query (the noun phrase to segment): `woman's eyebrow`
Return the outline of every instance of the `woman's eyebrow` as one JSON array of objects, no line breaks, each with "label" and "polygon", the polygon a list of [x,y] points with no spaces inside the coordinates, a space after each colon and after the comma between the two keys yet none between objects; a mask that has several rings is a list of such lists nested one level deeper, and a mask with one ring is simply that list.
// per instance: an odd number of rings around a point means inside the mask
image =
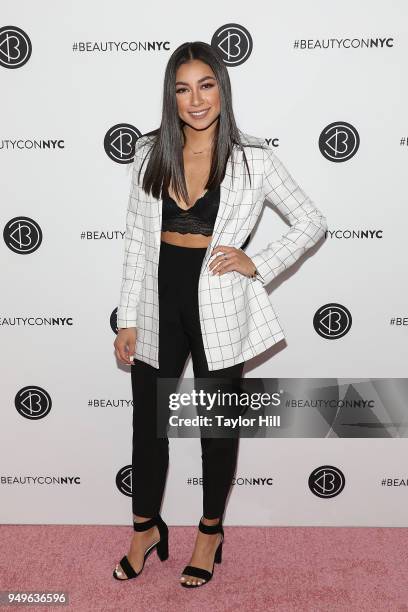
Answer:
[{"label": "woman's eyebrow", "polygon": [[[215,80],[215,77],[209,76],[205,76],[201,78],[196,82],[200,83],[205,80],[207,79],[211,79]],[[176,84],[177,85],[181,84],[184,85],[189,85],[189,83],[181,81],[177,81]]]}]

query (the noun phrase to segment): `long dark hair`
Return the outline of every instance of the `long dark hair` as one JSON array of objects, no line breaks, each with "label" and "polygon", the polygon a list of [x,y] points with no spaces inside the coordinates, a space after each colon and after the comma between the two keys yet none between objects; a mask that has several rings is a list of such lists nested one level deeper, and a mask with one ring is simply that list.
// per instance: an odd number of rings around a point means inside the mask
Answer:
[{"label": "long dark hair", "polygon": [[[163,89],[162,118],[160,127],[143,135],[153,137],[153,143],[148,152],[150,156],[145,172],[142,185],[143,190],[159,200],[171,184],[177,198],[189,202],[184,172],[183,155],[183,147],[185,143],[185,136],[182,128],[184,124],[178,114],[175,83],[177,70],[180,65],[195,59],[199,59],[211,67],[216,78],[220,94],[220,111],[214,138],[210,171],[205,189],[216,189],[225,177],[226,165],[235,145],[242,150],[249,177],[251,181],[248,163],[233,112],[231,86],[228,71],[218,53],[210,44],[200,41],[182,43],[172,54],[166,66]],[[140,181],[140,172],[147,154],[139,170],[138,181]]]}]

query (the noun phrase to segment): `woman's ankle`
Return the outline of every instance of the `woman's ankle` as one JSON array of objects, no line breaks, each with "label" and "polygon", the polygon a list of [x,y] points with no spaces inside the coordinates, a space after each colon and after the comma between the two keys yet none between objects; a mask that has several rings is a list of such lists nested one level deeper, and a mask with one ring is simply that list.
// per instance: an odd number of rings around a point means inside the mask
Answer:
[{"label": "woman's ankle", "polygon": [[201,519],[202,523],[210,526],[219,524],[221,520],[221,517],[215,518],[207,518],[203,515]]},{"label": "woman's ankle", "polygon": [[141,523],[146,522],[152,519],[154,517],[148,517],[140,515],[133,514],[133,520],[138,523],[140,522]]}]

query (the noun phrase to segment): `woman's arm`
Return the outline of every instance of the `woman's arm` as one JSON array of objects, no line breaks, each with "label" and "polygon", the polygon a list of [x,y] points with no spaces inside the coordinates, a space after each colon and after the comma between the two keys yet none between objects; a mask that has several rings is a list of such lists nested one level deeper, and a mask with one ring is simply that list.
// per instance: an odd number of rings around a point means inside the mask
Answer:
[{"label": "woman's arm", "polygon": [[117,328],[123,328],[136,327],[137,310],[140,299],[140,294],[145,271],[145,243],[143,219],[141,208],[140,189],[137,182],[137,176],[142,160],[142,151],[143,146],[142,137],[136,142],[134,160],[132,170],[131,188],[128,203],[126,218],[126,229],[124,245],[124,256],[120,300],[117,312]]},{"label": "woman's arm", "polygon": [[266,247],[251,258],[258,272],[258,277],[264,285],[268,284],[271,280],[298,260],[305,251],[316,243],[324,234],[327,229],[327,220],[295,181],[277,155],[270,149],[264,149],[264,183],[263,196],[278,208],[281,213],[288,221],[291,227],[280,239],[269,243]]}]

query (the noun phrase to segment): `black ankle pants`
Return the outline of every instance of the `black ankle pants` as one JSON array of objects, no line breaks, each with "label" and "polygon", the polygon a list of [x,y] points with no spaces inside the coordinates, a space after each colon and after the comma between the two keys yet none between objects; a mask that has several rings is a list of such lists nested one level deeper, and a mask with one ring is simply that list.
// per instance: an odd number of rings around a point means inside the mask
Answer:
[{"label": "black ankle pants", "polygon": [[[198,280],[202,262],[206,249],[177,246],[161,241],[158,276],[159,300],[159,370],[135,358],[131,370],[133,405],[132,480],[132,508],[134,514],[149,517],[159,513],[165,485],[169,459],[169,442],[167,437],[157,437],[157,408],[165,410],[169,406],[157,407],[156,394],[157,377],[180,378],[190,351],[192,356],[194,377],[241,379],[244,363],[209,372],[204,350],[198,308]],[[208,519],[222,517],[236,464],[238,448],[238,437],[232,438],[201,437],[203,497],[203,515]]]}]

